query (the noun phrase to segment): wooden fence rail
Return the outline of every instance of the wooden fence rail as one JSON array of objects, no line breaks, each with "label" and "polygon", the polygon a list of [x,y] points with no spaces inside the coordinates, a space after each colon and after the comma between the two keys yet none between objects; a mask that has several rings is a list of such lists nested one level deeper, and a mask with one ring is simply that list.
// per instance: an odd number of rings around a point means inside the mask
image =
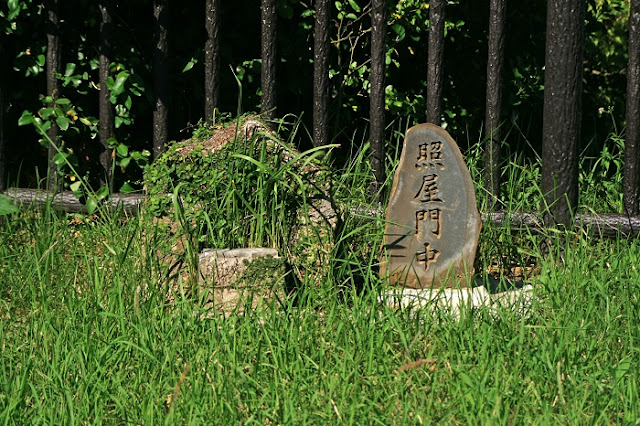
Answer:
[{"label": "wooden fence rail", "polygon": [[[640,237],[640,216],[631,216],[616,214],[577,214],[573,222],[574,230],[578,231],[582,230],[598,236],[610,238],[625,237]],[[54,210],[66,212],[87,213],[87,207],[69,191],[55,193],[36,189],[10,188],[0,193],[7,196],[16,204],[33,208],[40,209],[48,205]],[[526,229],[542,231],[545,227],[543,216],[537,213],[527,212],[489,212],[481,214],[483,222],[515,229]],[[120,194],[116,193],[104,201],[104,205],[111,211],[125,215],[133,215],[138,212],[144,201],[144,194]],[[383,220],[383,210],[379,208],[359,208],[346,213],[360,217]],[[169,199],[171,194],[166,194]]]}]

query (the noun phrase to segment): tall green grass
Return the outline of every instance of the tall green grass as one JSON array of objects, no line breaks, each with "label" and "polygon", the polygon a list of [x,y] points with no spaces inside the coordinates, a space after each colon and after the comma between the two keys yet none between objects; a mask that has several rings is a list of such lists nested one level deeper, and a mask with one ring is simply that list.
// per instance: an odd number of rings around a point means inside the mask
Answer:
[{"label": "tall green grass", "polygon": [[[377,301],[384,287],[375,273],[384,224],[380,215],[349,213],[341,226],[328,281],[318,286],[305,286],[295,300],[228,317],[204,315],[198,303],[184,296],[168,304],[165,285],[152,260],[153,247],[145,246],[140,218],[103,215],[98,218],[60,214],[47,209],[38,212],[27,210],[0,217],[0,422],[7,424],[90,424],[113,423],[257,424],[344,423],[420,424],[497,423],[637,424],[640,420],[640,325],[640,245],[637,240],[598,240],[579,234],[514,230],[485,225],[476,264],[479,271],[500,259],[504,266],[534,264],[538,270],[530,279],[535,289],[535,300],[525,316],[504,307],[491,312],[483,308],[463,311],[460,318],[390,309]],[[540,164],[514,159],[505,167],[505,206],[513,210],[539,209],[540,195],[535,184]],[[336,193],[348,208],[374,203],[366,190],[371,175],[365,150],[361,150],[338,178]],[[481,153],[471,151],[467,156],[482,206],[484,196],[480,180]],[[548,255],[542,255],[541,242],[552,239]]]}]

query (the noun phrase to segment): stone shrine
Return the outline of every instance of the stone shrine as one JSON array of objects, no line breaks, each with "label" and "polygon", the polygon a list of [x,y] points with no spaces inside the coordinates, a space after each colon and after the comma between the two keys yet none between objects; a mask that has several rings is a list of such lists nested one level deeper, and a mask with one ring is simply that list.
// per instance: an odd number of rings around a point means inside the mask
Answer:
[{"label": "stone shrine", "polygon": [[474,187],[468,170],[456,142],[444,129],[432,124],[420,124],[409,129],[406,135],[399,165],[396,171],[386,215],[387,222],[384,239],[385,253],[381,263],[381,276],[389,278],[391,284],[413,288],[466,287],[471,285],[475,255],[482,223],[477,207]]}]

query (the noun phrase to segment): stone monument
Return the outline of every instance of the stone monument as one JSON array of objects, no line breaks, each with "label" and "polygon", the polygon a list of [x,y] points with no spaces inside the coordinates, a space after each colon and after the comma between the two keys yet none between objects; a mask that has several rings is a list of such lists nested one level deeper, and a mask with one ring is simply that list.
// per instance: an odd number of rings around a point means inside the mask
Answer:
[{"label": "stone monument", "polygon": [[387,222],[384,239],[385,253],[381,263],[381,276],[389,278],[391,284],[412,288],[467,287],[471,284],[476,250],[482,223],[477,207],[474,187],[468,170],[456,142],[444,129],[432,124],[420,124],[409,129],[405,138],[400,161],[396,171],[386,215]]}]

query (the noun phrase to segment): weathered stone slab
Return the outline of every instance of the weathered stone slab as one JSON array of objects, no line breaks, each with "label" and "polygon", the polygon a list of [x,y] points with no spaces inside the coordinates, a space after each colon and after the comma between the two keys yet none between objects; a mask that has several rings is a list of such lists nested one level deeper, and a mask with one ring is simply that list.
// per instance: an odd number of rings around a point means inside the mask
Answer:
[{"label": "weathered stone slab", "polygon": [[421,312],[430,315],[446,315],[453,319],[460,318],[462,311],[477,308],[486,308],[495,318],[500,318],[502,312],[509,311],[525,316],[530,314],[535,298],[534,288],[530,283],[521,288],[492,294],[483,286],[468,288],[415,289],[405,288],[400,288],[386,292],[379,297],[379,301],[394,310],[407,310],[413,317]]},{"label": "weathered stone slab", "polygon": [[253,309],[272,303],[274,299],[282,301],[286,298],[284,280],[285,270],[284,265],[276,249],[266,248],[244,248],[240,249],[205,249],[199,256],[199,273],[198,298],[204,301],[205,308],[211,308],[216,312],[227,316],[233,312],[241,313],[248,305]]},{"label": "weathered stone slab", "polygon": [[391,284],[414,288],[451,287],[465,287],[470,285],[478,240],[482,223],[477,207],[473,183],[457,144],[445,130],[432,124],[422,124],[409,129],[406,135],[400,161],[395,176],[386,216],[387,222],[384,241],[385,255],[381,263],[381,275],[389,278]]}]

